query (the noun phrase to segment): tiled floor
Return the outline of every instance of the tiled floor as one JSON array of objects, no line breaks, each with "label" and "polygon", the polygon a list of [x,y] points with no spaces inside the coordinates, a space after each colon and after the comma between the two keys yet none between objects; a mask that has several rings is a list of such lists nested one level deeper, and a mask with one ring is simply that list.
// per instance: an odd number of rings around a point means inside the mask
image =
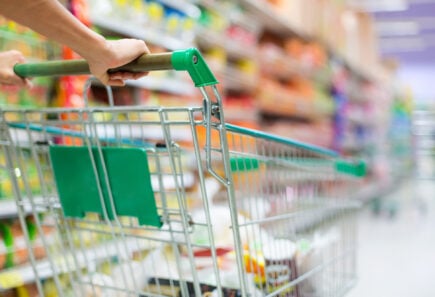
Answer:
[{"label": "tiled floor", "polygon": [[358,270],[359,278],[357,286],[346,297],[406,297],[410,296],[423,297],[435,297],[435,181],[421,180],[409,180],[387,196],[382,198],[381,212],[375,215],[370,206],[361,212],[359,220],[359,231]]}]

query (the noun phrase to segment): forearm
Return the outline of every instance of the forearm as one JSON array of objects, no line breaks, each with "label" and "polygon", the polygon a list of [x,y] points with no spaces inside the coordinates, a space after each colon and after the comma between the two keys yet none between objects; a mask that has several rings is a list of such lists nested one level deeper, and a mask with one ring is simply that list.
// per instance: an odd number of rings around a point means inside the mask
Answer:
[{"label": "forearm", "polygon": [[104,50],[105,42],[103,37],[88,28],[79,21],[72,15],[56,0],[0,0],[0,14],[4,15],[10,19],[28,27],[50,39],[54,40],[71,48],[79,54],[84,57],[94,54],[98,55]]},{"label": "forearm", "polygon": [[130,39],[123,39],[115,41],[107,41],[100,35],[88,28],[73,16],[56,0],[0,0],[0,14],[5,16],[21,24],[26,26],[48,38],[70,47],[87,61],[92,74],[105,84],[122,86],[125,79],[137,79],[147,73],[126,73],[120,72],[108,74],[107,70],[124,65],[140,56],[149,52],[145,44],[142,40]]}]

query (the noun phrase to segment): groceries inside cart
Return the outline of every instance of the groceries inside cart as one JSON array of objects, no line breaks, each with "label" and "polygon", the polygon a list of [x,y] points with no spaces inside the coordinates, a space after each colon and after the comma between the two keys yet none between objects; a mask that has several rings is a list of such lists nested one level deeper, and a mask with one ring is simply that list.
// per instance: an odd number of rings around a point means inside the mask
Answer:
[{"label": "groceries inside cart", "polygon": [[[364,164],[343,159],[333,151],[226,123],[216,80],[196,49],[149,56],[142,60],[144,70],[155,70],[156,64],[161,68],[188,71],[196,87],[200,89],[203,99],[197,106],[173,107],[114,106],[106,107],[28,109],[7,109],[1,111],[1,127],[2,173],[11,183],[10,195],[14,196],[28,263],[9,263],[15,254],[6,252],[8,269],[1,276],[0,292],[19,286],[33,286],[37,296],[178,296],[343,296],[353,285],[356,278],[356,257],[355,212],[359,206],[352,198],[352,191],[364,174]],[[24,76],[38,76],[31,64],[16,70]],[[6,234],[11,227],[4,226],[2,234]],[[151,60],[154,69],[146,69]]]}]

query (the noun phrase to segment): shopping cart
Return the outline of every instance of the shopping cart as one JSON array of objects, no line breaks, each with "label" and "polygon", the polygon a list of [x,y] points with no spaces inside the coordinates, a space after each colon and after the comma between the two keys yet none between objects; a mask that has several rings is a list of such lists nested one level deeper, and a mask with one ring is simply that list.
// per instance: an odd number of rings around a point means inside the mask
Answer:
[{"label": "shopping cart", "polygon": [[[4,158],[2,168],[8,172],[26,239],[31,265],[15,268],[0,274],[1,289],[35,282],[40,296],[343,296],[355,281],[355,211],[359,204],[351,199],[357,183],[364,174],[364,165],[342,159],[332,151],[257,131],[225,123],[222,101],[216,87],[217,81],[196,48],[168,53],[146,55],[121,69],[132,71],[147,71],[173,69],[188,72],[204,98],[196,107],[163,107],[123,106],[1,110],[0,145]],[[85,61],[69,61],[16,65],[16,71],[20,76],[63,75],[89,73]],[[30,214],[44,247],[44,258],[36,257],[27,226]],[[109,88],[109,101],[114,102]]]}]

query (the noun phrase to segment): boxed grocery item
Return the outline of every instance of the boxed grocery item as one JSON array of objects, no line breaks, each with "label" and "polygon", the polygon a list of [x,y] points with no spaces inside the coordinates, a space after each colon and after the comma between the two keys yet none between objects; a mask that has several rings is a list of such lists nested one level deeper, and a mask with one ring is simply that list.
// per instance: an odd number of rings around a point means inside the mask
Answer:
[{"label": "boxed grocery item", "polygon": [[371,15],[362,11],[347,9],[342,15],[346,35],[345,44],[345,57],[353,64],[360,69],[367,70],[378,64],[379,57],[378,56],[377,39],[373,20]]},{"label": "boxed grocery item", "polygon": [[[8,268],[14,266],[23,264],[30,260],[29,249],[27,245],[26,239],[18,219],[14,220],[0,222],[0,268]],[[36,260],[43,259],[46,255],[46,251],[40,236],[37,231],[35,223],[32,218],[27,218],[26,220],[29,238],[31,245],[33,255]],[[44,236],[48,235],[53,231],[51,227],[47,227],[43,227]]]},{"label": "boxed grocery item", "polygon": [[299,25],[303,28],[304,32],[312,36],[317,36],[318,31],[320,30],[321,24],[322,15],[324,10],[324,5],[328,4],[329,1],[319,0],[304,0],[301,12],[302,21]]},{"label": "boxed grocery item", "polygon": [[307,4],[306,0],[276,0],[272,1],[269,1],[273,6],[277,13],[286,19],[290,25],[294,26],[297,30],[305,33],[307,26],[305,26],[308,21],[306,17],[306,12]]},{"label": "boxed grocery item", "polygon": [[338,53],[342,53],[344,51],[345,43],[345,33],[343,19],[343,14],[346,8],[342,5],[339,5],[335,2],[323,0],[324,3],[322,7],[323,11],[321,29],[319,34],[322,40],[323,40]]}]

